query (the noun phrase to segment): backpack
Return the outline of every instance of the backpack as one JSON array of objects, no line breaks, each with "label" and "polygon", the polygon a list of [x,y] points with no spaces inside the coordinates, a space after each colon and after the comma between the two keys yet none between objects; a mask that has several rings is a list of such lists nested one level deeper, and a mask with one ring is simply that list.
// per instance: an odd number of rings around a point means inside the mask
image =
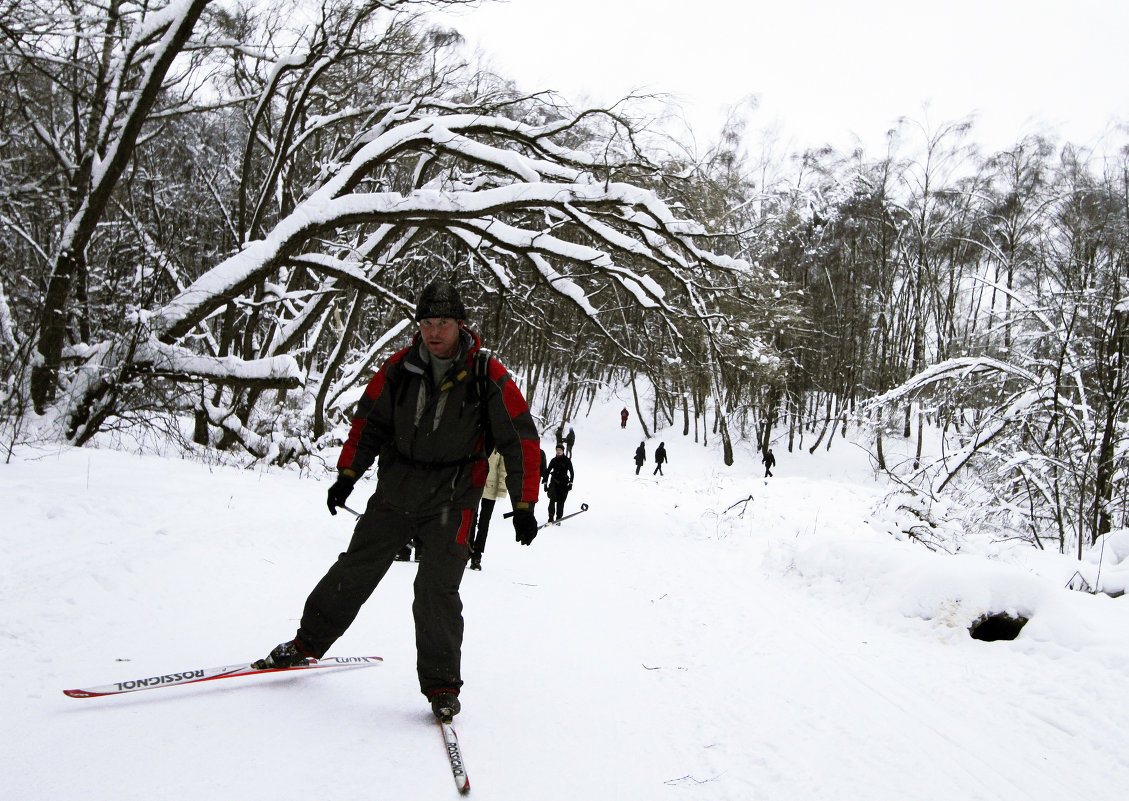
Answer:
[{"label": "backpack", "polygon": [[480,347],[475,356],[473,368],[472,383],[470,390],[471,395],[479,404],[484,436],[484,454],[488,456],[494,449],[494,441],[486,403],[487,387],[489,380],[489,363],[492,356],[492,351]]}]

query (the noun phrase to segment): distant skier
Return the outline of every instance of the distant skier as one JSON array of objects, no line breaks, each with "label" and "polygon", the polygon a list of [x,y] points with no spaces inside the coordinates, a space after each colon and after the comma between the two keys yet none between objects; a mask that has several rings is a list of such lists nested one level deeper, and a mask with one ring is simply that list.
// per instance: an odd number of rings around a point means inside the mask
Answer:
[{"label": "distant skier", "polygon": [[664,475],[662,469],[662,464],[668,461],[667,455],[665,447],[665,442],[661,442],[655,452],[654,458],[656,463],[656,467],[652,474]]},{"label": "distant skier", "polygon": [[636,475],[638,475],[642,466],[646,462],[645,443],[641,442],[635,452]]},{"label": "distant skier", "polygon": [[574,429],[570,426],[568,433],[564,438],[564,442],[566,447],[566,454],[569,459],[571,459],[576,437]]},{"label": "distant skier", "polygon": [[626,428],[629,415],[629,410],[625,407],[621,411],[621,428]]},{"label": "distant skier", "polygon": [[765,477],[770,477],[773,475],[771,469],[776,463],[774,455],[770,447],[766,446],[764,455],[762,461],[765,466]]},{"label": "distant skier", "polygon": [[564,504],[568,494],[573,485],[574,475],[574,470],[571,460],[565,455],[563,446],[557,445],[555,457],[548,464],[548,475],[545,481],[545,487],[549,501],[549,507],[548,516],[549,522],[559,521],[563,515]]}]

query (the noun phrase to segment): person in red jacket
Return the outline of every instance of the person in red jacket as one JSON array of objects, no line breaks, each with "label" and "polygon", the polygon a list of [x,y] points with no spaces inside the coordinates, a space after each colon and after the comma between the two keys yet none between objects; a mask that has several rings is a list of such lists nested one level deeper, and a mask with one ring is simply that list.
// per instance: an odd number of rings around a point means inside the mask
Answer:
[{"label": "person in red jacket", "polygon": [[377,461],[377,484],[348,546],[308,596],[297,633],[253,665],[260,669],[291,666],[322,657],[349,626],[391,565],[397,552],[412,538],[423,551],[414,585],[414,612],[419,686],[438,717],[449,718],[460,710],[461,650],[464,626],[459,588],[470,552],[468,540],[487,474],[487,456],[496,449],[504,461],[517,541],[529,546],[538,531],[534,510],[540,483],[540,438],[525,399],[505,367],[482,350],[479,337],[465,325],[466,311],[456,287],[439,280],[423,289],[417,305],[419,332],[410,346],[393,355],[372,378],[357,407],[352,426],[337,463],[338,477],[327,494],[330,513],[343,506],[358,479]]},{"label": "person in red jacket", "polygon": [[629,410],[625,407],[621,411],[621,428],[626,428],[629,415]]}]

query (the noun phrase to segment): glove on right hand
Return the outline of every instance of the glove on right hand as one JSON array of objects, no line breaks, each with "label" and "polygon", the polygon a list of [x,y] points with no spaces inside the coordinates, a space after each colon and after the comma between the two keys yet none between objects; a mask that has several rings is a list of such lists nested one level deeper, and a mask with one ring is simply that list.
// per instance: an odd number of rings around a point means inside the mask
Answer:
[{"label": "glove on right hand", "polygon": [[530,508],[513,511],[513,523],[516,535],[516,540],[522,544],[528,546],[537,535],[537,522],[533,510]]},{"label": "glove on right hand", "polygon": [[336,507],[343,507],[355,484],[355,480],[339,474],[338,478],[328,491],[327,505],[331,514],[336,515]]}]

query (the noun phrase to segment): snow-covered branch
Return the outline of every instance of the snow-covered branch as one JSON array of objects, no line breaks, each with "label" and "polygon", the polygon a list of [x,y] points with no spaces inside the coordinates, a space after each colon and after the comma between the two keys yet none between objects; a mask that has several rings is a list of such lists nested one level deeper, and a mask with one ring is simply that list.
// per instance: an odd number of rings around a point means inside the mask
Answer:
[{"label": "snow-covered branch", "polygon": [[[526,139],[538,139],[541,131],[507,119],[462,115],[446,118],[428,118],[399,125],[363,147],[354,157],[267,234],[204,274],[158,312],[158,326],[166,340],[176,340],[223,303],[255,284],[320,233],[350,226],[402,226],[451,231],[470,228],[481,237],[479,242],[512,254],[538,254],[595,269],[612,275],[645,306],[660,305],[665,294],[653,279],[625,268],[612,254],[639,258],[678,273],[701,255],[691,241],[701,228],[692,222],[679,220],[653,193],[626,183],[601,181],[568,165],[551,165],[500,145],[483,142],[471,143],[462,131],[491,132],[494,136],[519,133]],[[437,158],[451,158],[473,153],[476,163],[496,167],[495,182],[508,175],[510,183],[469,190],[445,189],[438,184],[406,193],[353,191],[379,164],[404,152],[407,147],[430,153]],[[550,208],[580,223],[593,240],[591,245],[579,244],[542,228],[528,227],[528,216],[518,225],[519,215]],[[338,261],[305,254],[302,260],[356,286],[368,280]],[[576,285],[554,281],[564,295],[576,300]],[[710,262],[730,267],[740,262],[715,257]],[[570,153],[570,161],[581,161],[580,154]]]}]

